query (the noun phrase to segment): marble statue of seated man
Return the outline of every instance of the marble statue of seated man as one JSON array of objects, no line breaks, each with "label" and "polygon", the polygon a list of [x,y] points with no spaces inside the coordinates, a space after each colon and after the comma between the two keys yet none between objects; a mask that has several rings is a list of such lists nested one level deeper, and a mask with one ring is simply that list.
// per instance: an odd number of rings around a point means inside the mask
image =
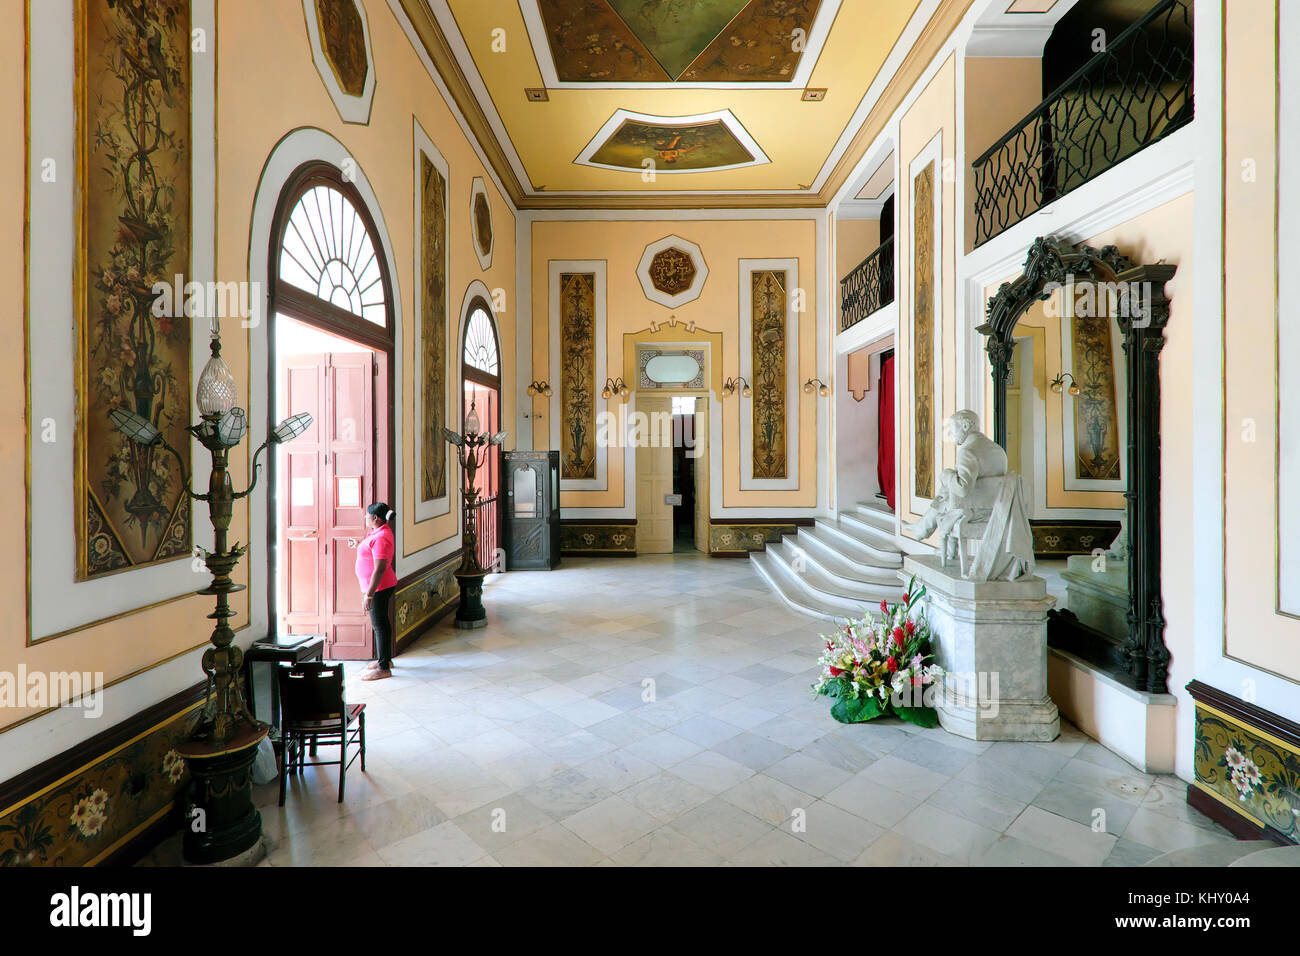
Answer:
[{"label": "marble statue of seated man", "polygon": [[937,530],[943,535],[944,559],[957,559],[960,543],[951,532],[962,519],[971,524],[986,520],[992,512],[999,482],[977,483],[980,479],[1005,476],[1008,470],[1008,459],[1004,449],[980,431],[978,416],[971,410],[962,410],[954,413],[944,424],[945,439],[956,446],[956,469],[946,468],[940,473],[930,508],[918,522],[904,525],[903,529],[918,540],[925,540]]}]

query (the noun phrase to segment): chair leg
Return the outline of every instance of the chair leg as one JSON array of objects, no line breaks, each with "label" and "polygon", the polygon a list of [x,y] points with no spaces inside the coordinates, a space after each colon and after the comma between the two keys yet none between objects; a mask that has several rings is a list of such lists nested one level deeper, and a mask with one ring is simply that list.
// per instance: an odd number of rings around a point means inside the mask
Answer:
[{"label": "chair leg", "polygon": [[338,798],[338,802],[342,803],[344,799],[344,793],[347,764],[346,752],[347,746],[347,739],[346,724],[344,724],[343,732],[340,741],[340,774]]},{"label": "chair leg", "polygon": [[360,733],[359,737],[360,751],[360,764],[362,772],[366,773],[366,753],[365,730],[365,715],[363,711],[359,716],[359,727]]},{"label": "chair leg", "polygon": [[286,798],[287,774],[291,765],[292,754],[291,749],[291,738],[288,734],[282,740],[282,748],[280,760],[279,789],[279,806],[284,806]]}]

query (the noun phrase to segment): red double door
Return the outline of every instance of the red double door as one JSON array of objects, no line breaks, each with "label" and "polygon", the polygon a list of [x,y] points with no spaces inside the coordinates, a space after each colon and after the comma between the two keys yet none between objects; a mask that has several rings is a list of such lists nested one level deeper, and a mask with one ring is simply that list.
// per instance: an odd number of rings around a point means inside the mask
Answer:
[{"label": "red double door", "polygon": [[364,521],[367,506],[384,495],[377,493],[375,399],[380,371],[375,353],[291,355],[280,360],[280,394],[288,400],[287,415],[310,411],[314,422],[302,436],[279,447],[280,553],[278,563],[279,612],[283,632],[325,634],[328,659],[365,659],[372,656],[373,636],[367,613],[362,611],[362,591],[355,573],[356,550],[349,546],[349,538],[359,541],[367,534]]}]

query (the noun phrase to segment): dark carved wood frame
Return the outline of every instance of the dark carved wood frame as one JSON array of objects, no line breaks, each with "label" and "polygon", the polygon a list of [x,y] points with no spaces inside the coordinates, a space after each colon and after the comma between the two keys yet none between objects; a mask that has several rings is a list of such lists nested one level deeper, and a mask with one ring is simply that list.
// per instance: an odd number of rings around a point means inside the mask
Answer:
[{"label": "dark carved wood frame", "polygon": [[1116,676],[1135,689],[1166,694],[1169,653],[1165,645],[1160,576],[1160,406],[1159,358],[1169,314],[1169,301],[1163,288],[1176,272],[1176,265],[1135,265],[1111,245],[1099,249],[1049,236],[1033,240],[1020,278],[1002,285],[988,303],[985,322],[976,329],[986,336],[994,384],[994,438],[1005,448],[1007,441],[1007,389],[1015,343],[1012,330],[1035,301],[1043,301],[1067,281],[1115,283],[1128,297],[1116,320],[1122,335],[1127,367],[1127,426],[1129,590],[1128,636],[1121,645],[1084,625],[1067,612],[1050,613],[1048,644],[1078,654],[1091,662],[1118,672]]}]

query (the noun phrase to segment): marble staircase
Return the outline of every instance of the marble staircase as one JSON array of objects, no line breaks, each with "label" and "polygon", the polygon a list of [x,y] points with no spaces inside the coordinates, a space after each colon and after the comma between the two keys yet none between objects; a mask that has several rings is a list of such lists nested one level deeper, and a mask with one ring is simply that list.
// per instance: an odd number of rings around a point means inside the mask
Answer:
[{"label": "marble staircase", "polygon": [[879,604],[881,600],[897,601],[904,591],[898,576],[904,553],[895,545],[895,516],[881,500],[861,502],[852,510],[840,512],[836,519],[817,518],[814,526],[800,528],[796,535],[785,537],[780,545],[770,545],[764,552],[751,552],[750,559],[758,572],[789,607],[803,613],[833,621],[860,615],[863,610]]}]

